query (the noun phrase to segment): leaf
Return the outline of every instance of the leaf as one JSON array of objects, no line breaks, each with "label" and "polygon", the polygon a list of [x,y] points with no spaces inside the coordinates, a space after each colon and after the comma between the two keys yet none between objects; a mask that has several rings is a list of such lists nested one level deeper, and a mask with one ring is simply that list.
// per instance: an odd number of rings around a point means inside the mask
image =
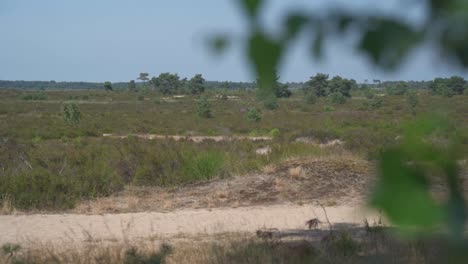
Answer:
[{"label": "leaf", "polygon": [[286,39],[290,40],[296,37],[300,32],[306,25],[309,20],[308,20],[307,16],[297,13],[296,14],[292,14],[288,15],[284,24],[285,24],[286,32]]},{"label": "leaf", "polygon": [[428,191],[428,182],[424,175],[424,172],[420,170],[415,166],[409,165],[405,153],[397,149],[386,151],[381,157],[379,166],[380,174],[378,185],[372,197],[372,205],[383,210],[391,222],[404,229],[415,231],[422,231],[430,229],[441,223],[443,219],[443,213],[441,207],[433,200]]},{"label": "leaf", "polygon": [[226,35],[220,35],[222,34],[211,37],[208,41],[211,49],[211,50],[218,55],[222,53],[229,47],[230,43],[229,37]]},{"label": "leaf", "polygon": [[259,89],[269,89],[273,93],[273,84],[276,78],[276,70],[279,64],[282,54],[283,54],[284,44],[269,37],[263,32],[258,31],[251,34],[248,44],[248,55],[253,65],[255,71],[259,80]]},{"label": "leaf", "polygon": [[385,19],[372,19],[367,23],[370,27],[364,32],[359,45],[359,49],[369,55],[373,62],[388,70],[392,70],[396,68],[407,55],[413,47],[421,41],[423,34],[413,30],[407,25],[393,20]]},{"label": "leaf", "polygon": [[240,0],[242,7],[248,16],[252,19],[256,18],[258,15],[258,13],[262,4],[263,4],[263,0]]},{"label": "leaf", "polygon": [[314,40],[312,44],[312,54],[315,58],[319,59],[322,57],[323,45],[325,35],[324,34],[324,30],[321,24],[319,24],[316,28],[315,36]]}]

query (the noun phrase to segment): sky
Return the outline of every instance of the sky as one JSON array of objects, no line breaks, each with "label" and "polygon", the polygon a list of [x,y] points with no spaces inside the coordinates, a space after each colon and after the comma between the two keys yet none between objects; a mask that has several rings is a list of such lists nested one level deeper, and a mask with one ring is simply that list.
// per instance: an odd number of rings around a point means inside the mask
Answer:
[{"label": "sky", "polygon": [[[254,79],[246,58],[242,38],[245,34],[245,20],[235,0],[33,0],[0,0],[0,80],[110,81],[115,82],[136,79],[140,72],[147,72],[153,76],[163,72],[177,73],[182,77],[190,77],[201,72],[207,80],[249,81]],[[351,78],[361,81],[365,79],[400,80],[428,80],[437,77],[456,75],[468,76],[466,72],[441,60],[437,50],[429,46],[416,49],[397,72],[389,73],[376,70],[362,54],[358,54],[343,41],[329,41],[322,61],[313,60],[309,55],[305,36],[289,52],[279,72],[283,81],[304,81],[319,72]],[[424,6],[416,4],[402,9],[397,0],[376,1],[372,0],[270,0],[265,10],[263,20],[265,26],[273,31],[278,28],[284,10],[308,10],[312,12],[333,6],[359,10],[369,10],[396,15],[416,23],[424,18]],[[235,40],[229,50],[221,56],[214,55],[208,47],[206,39],[216,33],[229,33]]]}]

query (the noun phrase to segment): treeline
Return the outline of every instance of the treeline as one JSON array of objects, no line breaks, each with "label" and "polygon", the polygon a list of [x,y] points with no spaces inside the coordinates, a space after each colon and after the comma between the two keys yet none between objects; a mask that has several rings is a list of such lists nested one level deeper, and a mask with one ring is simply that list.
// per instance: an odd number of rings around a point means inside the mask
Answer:
[{"label": "treeline", "polygon": [[[208,81],[205,80],[201,74],[197,74],[190,79],[182,78],[177,73],[162,73],[157,76],[152,77],[147,73],[140,73],[136,81],[109,83],[111,82],[67,82],[45,81],[12,81],[0,80],[0,89],[33,90],[125,90],[136,91],[155,90],[165,94],[174,94],[178,93],[199,94],[207,90],[217,89],[232,90],[254,90],[257,86],[257,82]],[[384,89],[388,94],[397,95],[405,94],[409,90],[420,89],[431,90],[434,95],[453,96],[468,93],[468,83],[463,77],[455,76],[448,78],[436,78],[431,81],[388,81],[374,80],[372,84],[367,82],[359,84],[354,79],[348,79],[338,76],[331,78],[326,74],[318,73],[305,82],[293,82],[281,83],[277,76],[273,89],[277,97],[289,97],[292,90],[303,90],[312,97],[313,95],[317,97],[327,96],[331,94],[340,94],[345,97],[349,97],[350,91],[356,89]],[[314,90],[313,94],[310,90]]]},{"label": "treeline", "polygon": [[[68,89],[73,90],[93,90],[104,89],[104,83],[94,82],[67,82],[45,81],[16,81],[0,80],[0,89],[30,90],[64,90]],[[124,82],[112,83],[114,89],[127,89],[128,83]]]}]

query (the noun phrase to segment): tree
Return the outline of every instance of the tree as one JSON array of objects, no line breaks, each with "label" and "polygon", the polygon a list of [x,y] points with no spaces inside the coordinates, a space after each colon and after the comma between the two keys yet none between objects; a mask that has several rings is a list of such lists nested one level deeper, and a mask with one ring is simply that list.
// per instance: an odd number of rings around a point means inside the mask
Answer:
[{"label": "tree", "polygon": [[104,89],[107,91],[113,91],[112,84],[111,82],[105,82],[104,85]]},{"label": "tree", "polygon": [[[271,89],[276,97],[279,98],[287,98],[291,96],[293,94],[292,93],[289,89],[288,85],[280,83],[279,81],[280,79],[279,75],[275,72],[275,77],[274,81],[272,85],[272,89]],[[260,93],[260,96],[258,97],[268,97],[268,95],[264,95]],[[256,84],[258,88],[259,86],[259,80],[258,78]]]},{"label": "tree", "polygon": [[328,83],[328,94],[332,94],[338,92],[342,94],[343,96],[347,97],[351,97],[351,90],[357,89],[358,86],[355,80],[351,79],[346,79],[339,76],[334,76]]},{"label": "tree", "polygon": [[138,78],[137,79],[141,81],[143,81],[144,85],[146,85],[146,82],[149,81],[149,74],[144,72],[142,73],[140,73]]},{"label": "tree", "polygon": [[134,80],[131,80],[128,84],[128,90],[131,92],[135,92],[137,89],[136,84]]},{"label": "tree", "polygon": [[317,73],[316,75],[310,78],[310,80],[305,83],[304,89],[306,93],[313,93],[318,97],[323,97],[327,96],[328,92],[328,84],[329,74]]},{"label": "tree", "polygon": [[448,87],[452,90],[454,94],[459,95],[463,94],[466,84],[466,82],[464,78],[457,76],[452,76],[448,81]]},{"label": "tree", "polygon": [[202,96],[198,101],[198,105],[197,112],[200,117],[207,118],[212,118],[211,105],[206,96]]},{"label": "tree", "polygon": [[154,77],[151,79],[151,83],[156,90],[160,91],[164,95],[176,93],[182,86],[183,85],[181,81],[179,76],[177,74],[165,73],[161,73],[158,77]]},{"label": "tree", "polygon": [[202,75],[203,74],[196,74],[188,83],[188,88],[191,94],[200,94],[204,92],[205,90],[205,85],[204,87],[205,80]]}]

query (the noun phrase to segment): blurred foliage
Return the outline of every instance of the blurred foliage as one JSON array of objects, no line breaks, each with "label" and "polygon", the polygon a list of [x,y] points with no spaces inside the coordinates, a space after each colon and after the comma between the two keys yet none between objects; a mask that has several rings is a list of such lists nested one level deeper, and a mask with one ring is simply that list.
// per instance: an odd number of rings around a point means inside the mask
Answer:
[{"label": "blurred foliage", "polygon": [[[396,70],[415,47],[430,43],[441,50],[444,58],[452,62],[457,61],[463,68],[468,68],[468,2],[461,0],[420,0],[428,6],[426,16],[421,26],[417,26],[394,16],[362,12],[356,13],[339,9],[323,10],[318,14],[309,14],[304,11],[289,12],[285,13],[284,26],[276,34],[265,30],[260,23],[261,12],[267,0],[238,0],[248,21],[247,54],[259,81],[259,87],[265,95],[275,81],[276,73],[292,40],[297,39],[301,32],[311,35],[312,55],[320,59],[326,40],[342,38],[352,33],[357,37],[355,49],[369,58],[378,67],[385,70]],[[409,234],[413,231],[429,231],[436,227],[445,226],[454,239],[461,239],[466,221],[465,202],[460,188],[457,161],[460,144],[451,131],[457,130],[442,120],[432,117],[409,125],[400,145],[386,149],[381,155],[379,166],[380,176],[372,201],[372,205],[382,209],[391,221]],[[443,177],[447,184],[449,193],[447,200],[440,204],[432,196],[429,190],[430,177],[435,174]],[[458,79],[447,80],[435,80],[433,90],[448,96],[463,93],[465,84]],[[326,96],[328,75],[319,74],[308,81],[314,83],[316,96]],[[407,89],[400,82],[394,89],[397,94],[405,93]],[[402,9],[409,3],[401,1]],[[410,106],[416,105],[414,100],[410,99]]]}]

